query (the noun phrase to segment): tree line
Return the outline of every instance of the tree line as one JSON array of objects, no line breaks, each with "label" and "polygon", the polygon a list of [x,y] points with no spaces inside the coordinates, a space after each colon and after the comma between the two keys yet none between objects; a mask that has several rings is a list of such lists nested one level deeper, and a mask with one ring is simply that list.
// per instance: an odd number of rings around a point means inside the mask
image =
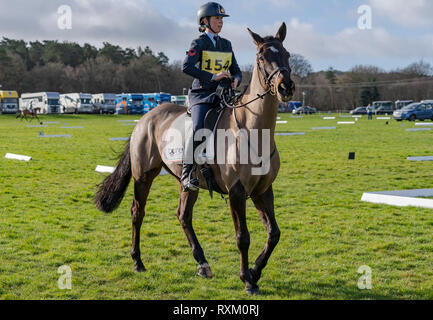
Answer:
[{"label": "tree line", "polygon": [[[182,61],[171,62],[163,52],[154,52],[148,46],[135,49],[123,48],[105,41],[101,49],[87,43],[83,45],[72,42],[59,42],[55,40],[34,41],[14,40],[3,37],[0,43],[0,83],[3,89],[15,90],[21,93],[26,92],[53,91],[62,93],[71,92],[88,92],[92,93],[105,92],[168,92],[175,95],[183,94],[185,88],[189,88],[193,79],[181,71]],[[301,101],[320,110],[347,110],[379,100],[412,100],[433,99],[433,68],[429,63],[422,60],[400,69],[387,71],[375,66],[358,65],[345,72],[330,68],[324,71],[314,72],[308,60],[299,54],[292,54],[290,61],[293,79],[297,87],[293,100]],[[254,64],[241,66],[244,76],[243,85],[249,84]]]}]

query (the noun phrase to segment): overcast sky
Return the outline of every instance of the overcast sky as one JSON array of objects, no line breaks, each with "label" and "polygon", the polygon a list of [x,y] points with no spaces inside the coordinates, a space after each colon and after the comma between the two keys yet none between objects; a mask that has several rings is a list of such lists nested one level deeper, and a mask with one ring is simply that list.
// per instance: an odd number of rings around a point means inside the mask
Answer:
[{"label": "overcast sky", "polygon": [[[247,27],[263,36],[274,35],[283,21],[288,25],[287,36],[284,45],[291,52],[301,54],[309,60],[315,71],[327,69],[331,67],[342,70],[347,70],[358,64],[367,64],[376,65],[387,70],[404,67],[413,62],[423,59],[433,65],[433,0],[249,0],[219,0],[230,17],[224,18],[224,25],[221,35],[231,41],[240,66],[252,63],[255,57],[255,47],[247,31]],[[105,41],[125,47],[135,48],[148,46],[155,52],[163,51],[171,61],[183,60],[192,40],[199,35],[196,23],[196,11],[206,1],[194,0],[12,0],[0,0],[0,35],[8,38],[30,40],[54,40],[87,43],[100,47]],[[359,29],[358,19],[366,17],[367,11],[358,12],[358,8],[364,4],[371,9],[371,28]],[[71,29],[59,29],[59,21],[65,23],[65,17],[59,9],[64,4],[71,8]],[[363,25],[368,27],[367,20],[363,19]]]}]

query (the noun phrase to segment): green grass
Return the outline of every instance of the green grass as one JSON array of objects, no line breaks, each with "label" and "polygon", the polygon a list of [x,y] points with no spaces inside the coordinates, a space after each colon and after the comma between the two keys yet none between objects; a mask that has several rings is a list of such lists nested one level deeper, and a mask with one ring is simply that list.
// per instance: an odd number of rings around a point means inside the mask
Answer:
[{"label": "green grass", "polygon": [[[372,191],[433,188],[433,162],[413,162],[405,160],[409,156],[432,155],[432,131],[406,132],[406,128],[414,127],[414,123],[389,121],[360,119],[355,125],[336,125],[345,118],[324,121],[320,115],[292,118],[287,114],[281,114],[281,120],[288,120],[288,124],[277,124],[277,131],[306,132],[305,136],[276,136],[281,162],[280,173],[274,185],[276,216],[282,233],[281,238],[259,282],[261,296],[247,296],[239,276],[239,258],[231,215],[226,203],[217,196],[211,201],[207,192],[202,192],[195,208],[193,225],[215,276],[212,280],[196,276],[197,266],[185,236],[175,214],[178,201],[178,187],[173,176],[160,176],[155,180],[148,200],[147,211],[141,231],[141,247],[143,260],[148,272],[135,274],[130,254],[131,238],[130,206],[132,199],[132,183],[118,211],[110,214],[98,212],[92,202],[96,187],[105,175],[93,171],[97,165],[115,166],[117,152],[123,150],[124,142],[109,141],[109,137],[127,137],[134,127],[120,125],[117,119],[138,119],[134,117],[79,115],[41,116],[41,121],[60,121],[45,128],[29,128],[26,123],[5,115],[0,116],[0,299],[433,299],[433,210],[409,207],[404,208],[360,202],[363,191]],[[248,227],[251,235],[250,260],[251,265],[264,246],[266,232],[250,200],[247,204]],[[72,267],[72,290],[60,290],[57,284],[60,274],[56,271],[62,264]],[[357,284],[360,275],[357,271],[362,264],[372,268],[372,290],[359,290]],[[33,156],[30,162],[4,159],[6,152]],[[73,138],[37,138],[39,130],[47,134],[71,133]],[[84,126],[84,129],[59,129],[65,122],[70,126]],[[336,130],[311,130],[321,126],[337,126]],[[356,152],[355,160],[348,160],[348,152]]]}]

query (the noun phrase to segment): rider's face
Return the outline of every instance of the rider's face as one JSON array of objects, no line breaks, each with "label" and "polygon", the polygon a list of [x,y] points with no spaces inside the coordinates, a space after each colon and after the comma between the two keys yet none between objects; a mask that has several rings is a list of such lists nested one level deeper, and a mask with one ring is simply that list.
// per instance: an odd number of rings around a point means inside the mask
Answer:
[{"label": "rider's face", "polygon": [[211,16],[209,19],[208,23],[211,27],[214,32],[218,34],[221,30],[223,26],[223,17],[219,16]]}]

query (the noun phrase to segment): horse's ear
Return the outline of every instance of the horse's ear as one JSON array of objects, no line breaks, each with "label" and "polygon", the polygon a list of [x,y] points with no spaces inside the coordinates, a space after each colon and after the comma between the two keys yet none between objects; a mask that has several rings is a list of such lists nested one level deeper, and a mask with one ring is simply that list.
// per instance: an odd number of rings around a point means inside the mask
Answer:
[{"label": "horse's ear", "polygon": [[264,39],[259,35],[253,32],[248,28],[247,29],[253,39],[254,43],[258,46],[263,43],[264,43]]},{"label": "horse's ear", "polygon": [[282,42],[283,42],[286,36],[286,26],[285,22],[283,22],[278,31],[275,37],[277,39],[281,41]]}]

